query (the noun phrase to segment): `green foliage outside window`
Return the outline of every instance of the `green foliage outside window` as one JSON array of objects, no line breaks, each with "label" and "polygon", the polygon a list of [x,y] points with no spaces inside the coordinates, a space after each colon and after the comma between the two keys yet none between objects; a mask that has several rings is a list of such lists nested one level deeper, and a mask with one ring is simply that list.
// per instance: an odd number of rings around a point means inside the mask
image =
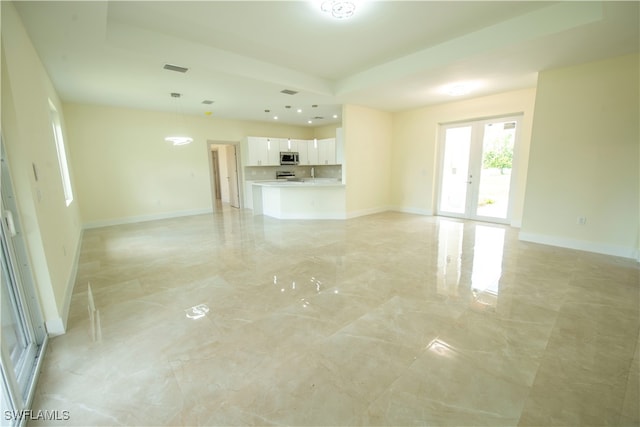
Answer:
[{"label": "green foliage outside window", "polygon": [[508,133],[502,141],[498,140],[493,142],[493,149],[485,151],[483,159],[483,168],[495,168],[500,169],[501,174],[504,174],[504,169],[508,169],[512,168],[513,156],[513,144],[511,143],[512,135]]}]

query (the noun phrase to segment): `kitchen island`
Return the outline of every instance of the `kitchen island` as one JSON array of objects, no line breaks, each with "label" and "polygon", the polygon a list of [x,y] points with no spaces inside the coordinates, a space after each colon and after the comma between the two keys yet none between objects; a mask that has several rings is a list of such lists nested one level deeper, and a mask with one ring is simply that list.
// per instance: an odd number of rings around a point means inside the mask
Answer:
[{"label": "kitchen island", "polygon": [[336,179],[318,178],[309,179],[290,181],[284,180],[280,182],[259,182],[253,183],[253,210],[255,215],[265,215],[280,219],[345,219],[345,185]]}]

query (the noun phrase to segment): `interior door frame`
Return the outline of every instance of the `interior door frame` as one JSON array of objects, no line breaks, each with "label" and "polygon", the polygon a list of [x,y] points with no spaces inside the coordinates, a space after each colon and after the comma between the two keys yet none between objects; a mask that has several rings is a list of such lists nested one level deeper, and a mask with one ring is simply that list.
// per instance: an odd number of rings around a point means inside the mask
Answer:
[{"label": "interior door frame", "polygon": [[[509,225],[511,223],[514,201],[515,182],[518,170],[518,160],[519,142],[521,135],[523,113],[513,113],[486,118],[467,120],[458,122],[440,123],[438,133],[438,161],[436,185],[436,215],[462,219],[465,219]],[[480,185],[479,179],[482,167],[482,154],[485,124],[502,121],[516,121],[516,129],[513,146],[513,155],[509,191],[509,198],[506,217],[504,218],[482,216],[477,214],[477,207]],[[467,191],[465,205],[465,212],[460,214],[452,212],[442,212],[440,208],[442,193],[442,188],[446,135],[446,129],[471,126],[471,135],[468,172],[475,177],[474,182]]]},{"label": "interior door frame", "polygon": [[[208,140],[207,143],[207,154],[210,170],[212,202],[212,207],[214,211],[216,202],[215,197],[215,181],[221,177],[215,175],[212,152],[217,145],[233,146],[235,150],[236,174],[232,177],[228,177],[231,179],[235,179],[237,184],[238,205],[239,209],[244,208],[244,192],[242,186],[240,185],[241,181],[241,152],[240,154],[241,146],[240,142]],[[223,156],[218,155],[219,162],[220,161],[226,161],[226,154],[223,160]],[[223,185],[221,181],[219,185]]]},{"label": "interior door frame", "polygon": [[[28,343],[26,352],[17,373],[4,345],[0,345],[0,390],[6,394],[5,401],[12,406],[12,411],[24,411],[30,407],[38,377],[48,342],[48,337],[40,304],[38,298],[22,227],[20,211],[16,200],[4,144],[0,135],[1,168],[0,181],[2,192],[0,208],[3,254],[3,270],[6,262],[6,272],[10,282],[4,284],[4,276],[1,286],[6,286],[12,303],[21,323]],[[13,419],[9,420],[4,419],[10,423],[20,424],[20,420]]]}]

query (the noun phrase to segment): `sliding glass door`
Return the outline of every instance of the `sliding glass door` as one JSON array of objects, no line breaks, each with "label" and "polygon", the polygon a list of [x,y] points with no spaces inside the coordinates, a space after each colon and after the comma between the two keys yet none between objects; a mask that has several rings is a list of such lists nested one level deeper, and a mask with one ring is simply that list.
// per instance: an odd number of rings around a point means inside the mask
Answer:
[{"label": "sliding glass door", "polygon": [[478,121],[459,124],[442,125],[440,135],[440,183],[437,212],[439,215],[504,223],[509,223],[512,183],[513,157],[520,125],[520,116]]},{"label": "sliding glass door", "polygon": [[35,291],[24,240],[21,231],[14,195],[3,145],[2,144],[1,173],[1,181],[2,195],[1,199],[0,250],[1,279],[0,288],[1,331],[0,348],[0,370],[2,375],[0,385],[2,412],[2,426],[17,425],[24,421],[23,412],[29,406],[37,371],[38,362],[41,358],[46,340],[46,333]]}]

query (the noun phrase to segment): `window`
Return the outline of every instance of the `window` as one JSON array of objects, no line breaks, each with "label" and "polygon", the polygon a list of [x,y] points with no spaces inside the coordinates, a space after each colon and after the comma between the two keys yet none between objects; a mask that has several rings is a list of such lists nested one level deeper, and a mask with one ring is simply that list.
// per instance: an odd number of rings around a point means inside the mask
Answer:
[{"label": "window", "polygon": [[69,206],[73,200],[73,195],[67,159],[62,130],[59,114],[51,100],[49,100],[52,126],[56,147],[60,170],[66,205]]}]

